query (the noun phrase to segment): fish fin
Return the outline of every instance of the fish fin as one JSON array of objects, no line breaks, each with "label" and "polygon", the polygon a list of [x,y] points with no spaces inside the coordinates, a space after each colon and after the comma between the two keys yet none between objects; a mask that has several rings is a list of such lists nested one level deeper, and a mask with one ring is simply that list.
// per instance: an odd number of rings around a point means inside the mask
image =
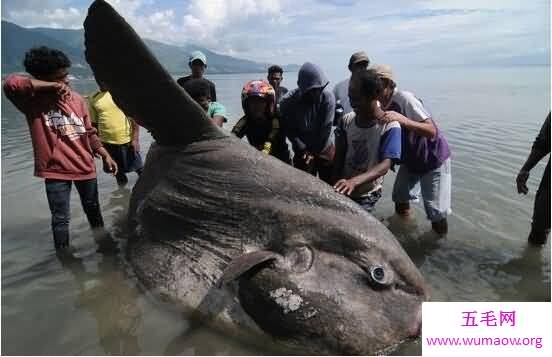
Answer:
[{"label": "fish fin", "polygon": [[263,250],[259,250],[253,252],[244,254],[232,260],[225,269],[220,282],[222,284],[226,284],[238,278],[243,274],[259,264],[272,260],[277,259],[282,256],[272,251]]},{"label": "fish fin", "polygon": [[167,145],[185,145],[196,141],[219,138],[227,136],[210,121],[205,112],[175,81],[159,62],[131,26],[104,0],[96,0],[89,8],[84,24],[85,36],[85,56],[92,69],[97,80],[105,84],[115,102],[128,116],[132,117],[142,126],[149,130],[159,143]]}]

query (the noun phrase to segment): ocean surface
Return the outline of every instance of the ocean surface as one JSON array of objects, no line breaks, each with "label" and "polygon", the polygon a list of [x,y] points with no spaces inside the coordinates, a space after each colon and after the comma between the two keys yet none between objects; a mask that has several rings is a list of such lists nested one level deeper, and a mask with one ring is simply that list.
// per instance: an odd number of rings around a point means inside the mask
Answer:
[{"label": "ocean surface", "polygon": [[[397,73],[400,87],[412,91],[426,103],[452,149],[452,210],[447,237],[439,239],[431,233],[421,205],[417,205],[413,222],[405,223],[394,217],[390,195],[395,173],[386,176],[384,194],[375,212],[396,236],[431,286],[433,301],[550,301],[550,242],[542,249],[529,248],[526,242],[531,220],[534,196],[546,163],[545,159],[530,173],[528,196],[517,195],[515,179],[550,108],[550,67],[527,67],[475,68],[457,67],[402,70]],[[2,354],[31,355],[196,354],[229,355],[270,354],[205,328],[190,325],[186,317],[148,294],[137,281],[123,254],[109,256],[98,253],[75,190],[72,194],[71,244],[76,248],[76,262],[67,265],[55,256],[50,229],[50,217],[43,180],[33,177],[33,158],[30,137],[25,119],[2,94],[1,144],[2,148],[2,235],[1,240]],[[137,175],[129,174],[129,185],[120,189],[111,176],[99,173],[99,191],[102,211],[107,226],[123,248],[127,233],[122,229],[131,190]],[[242,114],[240,99],[241,86],[249,79],[265,78],[265,74],[208,75],[216,83],[218,100],[227,107],[230,120],[224,127],[228,131]],[[421,354],[420,340],[402,344],[393,354]],[[88,94],[96,90],[95,82],[79,80],[71,84],[79,93]],[[141,131],[141,151],[144,158],[152,140],[146,130]],[[327,71],[328,76],[334,85],[346,75],[344,70]],[[285,73],[284,85],[291,89],[296,81],[296,73]]]}]

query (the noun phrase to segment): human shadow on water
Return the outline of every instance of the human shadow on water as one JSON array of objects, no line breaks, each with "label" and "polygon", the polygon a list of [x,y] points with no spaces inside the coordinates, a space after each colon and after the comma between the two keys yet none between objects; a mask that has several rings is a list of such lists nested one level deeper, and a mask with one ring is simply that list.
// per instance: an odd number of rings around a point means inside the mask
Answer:
[{"label": "human shadow on water", "polygon": [[97,266],[99,271],[95,272],[88,271],[81,258],[77,257],[70,251],[63,251],[56,254],[63,267],[73,274],[79,288],[79,293],[77,299],[77,305],[87,310],[96,320],[99,342],[105,353],[111,355],[136,355],[140,353],[140,349],[137,337],[138,330],[142,323],[142,314],[136,302],[140,292],[126,279],[123,267],[120,260],[114,252],[104,252]]},{"label": "human shadow on water", "polygon": [[549,259],[547,264],[543,254],[549,254],[550,250],[543,249],[529,245],[527,245],[518,256],[512,258],[505,262],[491,262],[479,264],[478,269],[481,276],[492,284],[495,291],[502,301],[516,301],[549,302],[551,298],[550,281],[550,270]]}]

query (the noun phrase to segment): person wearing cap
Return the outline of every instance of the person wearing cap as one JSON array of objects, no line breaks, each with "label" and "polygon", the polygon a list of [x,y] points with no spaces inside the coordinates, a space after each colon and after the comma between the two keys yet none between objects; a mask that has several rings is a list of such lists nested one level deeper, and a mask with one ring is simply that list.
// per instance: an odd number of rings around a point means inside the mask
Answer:
[{"label": "person wearing cap", "polygon": [[384,89],[381,99],[381,104],[386,114],[379,119],[382,123],[398,122],[402,129],[402,149],[401,164],[394,184],[392,198],[395,203],[395,212],[401,216],[407,217],[411,216],[410,200],[417,200],[421,189],[422,197],[427,218],[431,221],[433,230],[440,235],[448,233],[447,215],[451,214],[451,163],[449,146],[443,134],[438,128],[432,116],[420,99],[410,92],[401,90],[397,88],[392,68],[388,65],[377,65],[372,68],[380,77],[384,84]]},{"label": "person wearing cap", "polygon": [[225,109],[222,104],[211,100],[210,95],[210,87],[209,82],[205,79],[191,79],[184,83],[183,87],[193,100],[197,102],[205,111],[207,115],[217,126],[222,127],[223,123],[227,122]]},{"label": "person wearing cap", "polygon": [[331,168],[335,153],[335,146],[331,132],[335,111],[335,98],[331,90],[326,87],[329,83],[320,67],[307,61],[301,67],[298,74],[297,88],[287,93],[280,102],[280,111],[281,123],[285,134],[290,141],[294,152],[293,163],[295,167],[316,176],[317,175],[326,182],[330,182],[332,172]]},{"label": "person wearing cap", "polygon": [[[336,148],[336,161],[344,162],[341,167],[334,166],[334,175],[338,179],[333,188],[338,192],[349,196],[368,212],[372,212],[376,204],[382,195],[384,177],[393,164],[398,163],[401,157],[401,128],[397,122],[381,123],[377,119],[385,114],[378,104],[378,100],[383,90],[382,81],[374,71],[364,69],[356,72],[351,79],[349,89],[349,97],[354,111],[345,115],[341,123],[347,139],[342,142],[336,142],[336,146],[344,144],[345,148]],[[337,153],[342,153],[342,158],[337,161]]]},{"label": "person wearing cap", "polygon": [[232,130],[232,134],[236,135],[239,138],[247,137],[249,144],[266,154],[271,155],[286,163],[291,164],[289,150],[285,138],[280,128],[279,120],[275,113],[276,105],[275,92],[272,86],[266,80],[253,80],[246,83],[243,88],[241,98],[244,117],[240,118]]},{"label": "person wearing cap", "polygon": [[[350,82],[350,77],[340,82],[335,85],[333,91],[336,101],[336,108],[340,114],[336,116],[336,121],[339,121],[339,118],[353,111],[353,109],[350,103],[348,95],[349,86]],[[348,68],[352,75],[357,72],[362,71],[367,69],[370,62],[367,54],[363,51],[359,51],[352,54],[349,61]]]},{"label": "person wearing cap", "polygon": [[210,90],[210,99],[215,103],[217,99],[216,94],[216,88],[214,83],[204,78],[204,74],[207,67],[207,58],[203,52],[199,51],[193,51],[190,56],[188,63],[191,70],[191,75],[185,76],[178,79],[177,82],[182,88],[186,82],[192,79],[202,79],[206,80],[209,84]]},{"label": "person wearing cap", "polygon": [[267,78],[269,83],[274,88],[276,95],[276,103],[278,104],[283,96],[288,93],[289,90],[285,87],[280,85],[283,79],[283,68],[277,65],[273,65],[268,68],[268,74]]}]

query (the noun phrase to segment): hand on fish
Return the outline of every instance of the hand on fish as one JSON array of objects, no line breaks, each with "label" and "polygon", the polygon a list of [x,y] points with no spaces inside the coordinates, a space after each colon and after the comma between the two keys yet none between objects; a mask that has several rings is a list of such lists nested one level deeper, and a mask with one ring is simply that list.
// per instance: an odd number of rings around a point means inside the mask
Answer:
[{"label": "hand on fish", "polygon": [[309,165],[314,158],[314,155],[311,154],[307,152],[305,152],[302,157],[306,165]]},{"label": "hand on fish", "polygon": [[358,184],[356,183],[354,179],[339,179],[334,186],[335,191],[342,194],[346,194],[346,195],[350,196]]}]

